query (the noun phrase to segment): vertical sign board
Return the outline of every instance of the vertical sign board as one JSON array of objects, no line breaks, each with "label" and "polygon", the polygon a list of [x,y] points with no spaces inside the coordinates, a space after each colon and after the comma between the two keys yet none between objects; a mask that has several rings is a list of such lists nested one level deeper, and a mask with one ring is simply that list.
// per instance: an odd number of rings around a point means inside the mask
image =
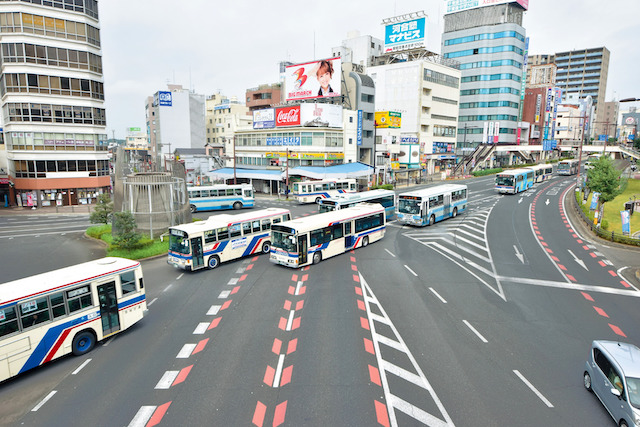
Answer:
[{"label": "vertical sign board", "polygon": [[488,134],[487,143],[489,143],[493,142],[494,128],[494,122],[490,121],[488,125]]},{"label": "vertical sign board", "polygon": [[597,208],[599,196],[601,194],[597,192],[593,192],[592,197],[590,208],[590,210],[594,210]]},{"label": "vertical sign board", "polygon": [[620,211],[621,216],[622,228],[622,233],[628,235],[630,234],[630,220],[629,211],[627,210],[622,210],[624,211]]},{"label": "vertical sign board", "polygon": [[[363,115],[363,111],[358,109],[357,114],[357,144],[358,146],[362,145],[362,131]],[[375,140],[374,143],[375,145]]]},{"label": "vertical sign board", "polygon": [[412,20],[385,25],[385,30],[384,53],[410,49],[421,48],[425,47],[425,26],[426,18],[423,17]]},{"label": "vertical sign board", "polygon": [[161,106],[167,106],[171,107],[172,105],[172,93],[168,91],[159,91],[158,94],[158,105]]},{"label": "vertical sign board", "polygon": [[500,127],[499,126],[499,122],[496,121],[494,124],[494,136],[493,143],[496,144],[498,143],[499,135],[499,131]]},{"label": "vertical sign board", "polygon": [[483,127],[483,136],[482,143],[486,143],[488,140],[488,122],[484,122]]}]

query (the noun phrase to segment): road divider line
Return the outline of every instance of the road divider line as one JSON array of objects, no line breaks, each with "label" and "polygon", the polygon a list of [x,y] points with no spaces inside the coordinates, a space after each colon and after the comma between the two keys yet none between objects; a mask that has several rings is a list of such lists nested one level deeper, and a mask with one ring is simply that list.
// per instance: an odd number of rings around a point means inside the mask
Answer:
[{"label": "road divider line", "polygon": [[220,305],[212,305],[209,310],[208,309],[207,315],[217,315],[221,307]]},{"label": "road divider line", "polygon": [[161,292],[166,292],[168,290],[172,287],[172,284],[170,284]]},{"label": "road divider line", "polygon": [[514,373],[537,395],[539,399],[543,401],[549,408],[553,408],[554,407],[549,400],[546,399],[542,393],[535,388],[518,370],[513,370]]},{"label": "road divider line", "polygon": [[280,353],[277,366],[274,380],[273,385],[274,389],[279,387],[284,361],[285,355]]},{"label": "road divider line", "polygon": [[200,322],[193,332],[193,334],[204,334],[209,326],[210,323],[206,322]]},{"label": "road divider line", "polygon": [[488,341],[466,320],[463,320],[463,321],[467,327],[479,337],[484,343],[488,343]]},{"label": "road divider line", "polygon": [[434,288],[430,287],[430,291],[438,298],[440,299],[442,303],[447,304],[447,302]]},{"label": "road divider line", "polygon": [[57,392],[56,390],[53,390],[39,403],[30,411],[34,412],[38,411],[42,406],[54,396]]},{"label": "road divider line", "polygon": [[181,273],[177,278],[176,280],[179,280],[183,277],[184,273]]},{"label": "road divider line", "polygon": [[151,417],[155,411],[157,407],[155,406],[142,406],[136,414],[131,422],[127,427],[142,427],[146,426],[148,421]]},{"label": "road divider line", "polygon": [[152,305],[155,301],[157,301],[158,298],[157,297],[155,298],[150,302],[147,304],[148,307]]},{"label": "road divider line", "polygon": [[72,372],[72,375],[75,375],[79,373],[92,359],[90,358],[86,360],[77,368],[77,369]]},{"label": "road divider line", "polygon": [[418,277],[418,274],[414,272],[411,268],[406,265],[404,265],[405,268],[415,276]]},{"label": "road divider line", "polygon": [[396,257],[392,252],[385,248],[385,251],[391,255],[391,256],[395,258]]},{"label": "road divider line", "polygon": [[179,358],[184,359],[189,358],[196,346],[196,344],[185,344],[175,358]]},{"label": "road divider line", "polygon": [[161,378],[154,388],[155,389],[169,389],[180,372],[181,371],[166,371]]}]

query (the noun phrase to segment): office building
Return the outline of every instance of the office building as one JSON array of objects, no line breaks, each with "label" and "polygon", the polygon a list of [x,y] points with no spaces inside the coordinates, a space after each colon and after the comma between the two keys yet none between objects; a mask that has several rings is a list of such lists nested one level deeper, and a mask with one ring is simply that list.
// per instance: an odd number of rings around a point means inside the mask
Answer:
[{"label": "office building", "polygon": [[80,0],[71,2],[0,1],[1,84],[0,88],[2,116],[6,149],[7,184],[10,190],[11,202],[24,206],[76,205],[94,203],[100,193],[110,191],[110,182],[100,31],[97,0]]},{"label": "office building", "polygon": [[479,144],[485,142],[504,144],[515,144],[519,138],[519,110],[522,86],[525,43],[525,30],[522,26],[523,15],[526,9],[527,1],[493,1],[491,6],[476,6],[477,2],[464,2],[457,0],[448,0],[444,20],[444,30],[442,40],[442,52],[443,56],[460,62],[461,77],[457,143],[464,149],[473,149]]}]

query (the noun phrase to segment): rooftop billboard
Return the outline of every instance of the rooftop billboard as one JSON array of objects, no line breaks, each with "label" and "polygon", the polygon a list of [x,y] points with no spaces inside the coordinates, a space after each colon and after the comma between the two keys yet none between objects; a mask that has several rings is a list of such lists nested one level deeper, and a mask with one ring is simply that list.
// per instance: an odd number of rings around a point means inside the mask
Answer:
[{"label": "rooftop billboard", "polygon": [[286,67],[285,79],[286,101],[341,96],[341,57],[336,57],[327,59],[305,63],[292,65]]},{"label": "rooftop billboard", "polygon": [[445,14],[453,13],[480,7],[497,5],[501,4],[505,4],[514,3],[520,5],[524,10],[528,10],[528,6],[529,0],[446,0],[446,9]]},{"label": "rooftop billboard", "polygon": [[388,24],[385,27],[385,31],[384,52],[390,52],[425,47],[425,40],[426,18],[422,17],[417,19],[396,23]]}]

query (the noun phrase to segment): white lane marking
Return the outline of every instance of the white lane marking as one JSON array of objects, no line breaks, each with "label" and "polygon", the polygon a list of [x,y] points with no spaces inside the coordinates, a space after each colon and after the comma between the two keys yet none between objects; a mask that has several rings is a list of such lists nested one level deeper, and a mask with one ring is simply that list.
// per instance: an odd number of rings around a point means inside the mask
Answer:
[{"label": "white lane marking", "polygon": [[583,261],[576,256],[571,250],[568,250],[569,254],[573,257],[574,261],[584,268],[584,269],[588,271],[588,269]]},{"label": "white lane marking", "polygon": [[524,264],[524,258],[523,254],[520,253],[516,245],[513,245],[513,247],[515,251],[515,255],[520,261],[520,262]]},{"label": "white lane marking", "polygon": [[553,404],[542,395],[518,370],[513,370],[513,371],[532,391],[550,408],[554,408]]},{"label": "white lane marking", "polygon": [[176,280],[179,280],[183,277],[184,273],[181,273],[177,278]]},{"label": "white lane marking", "polygon": [[147,304],[148,307],[152,305],[155,301],[157,301],[158,298],[157,297],[155,298],[150,302]]},{"label": "white lane marking", "polygon": [[292,324],[294,315],[295,314],[295,310],[291,310],[289,316],[286,327],[285,331],[290,331],[291,329]]},{"label": "white lane marking", "polygon": [[463,320],[463,321],[467,326],[470,329],[485,343],[489,343],[488,342],[472,325],[466,320]]},{"label": "white lane marking", "polygon": [[32,412],[36,412],[37,411],[49,400],[58,392],[55,390],[53,390],[37,405],[32,409]]},{"label": "white lane marking", "polygon": [[189,358],[196,346],[196,344],[185,344],[177,355],[176,358],[184,359]]},{"label": "white lane marking", "polygon": [[225,299],[229,297],[230,293],[230,291],[226,290],[227,291],[223,291],[219,294],[218,299]]},{"label": "white lane marking", "polygon": [[237,284],[238,280],[238,278],[233,278],[229,280],[228,285],[232,286]]},{"label": "white lane marking", "polygon": [[285,355],[281,354],[279,357],[278,363],[274,379],[273,388],[278,388],[280,383],[281,375],[283,367]]},{"label": "white lane marking", "polygon": [[395,258],[395,256],[392,252],[385,248],[385,251],[391,255],[391,256]]},{"label": "white lane marking", "polygon": [[75,375],[81,371],[92,359],[90,358],[86,360],[77,368],[77,369],[72,372],[72,375]]},{"label": "white lane marking", "polygon": [[162,377],[154,388],[157,389],[169,389],[175,380],[179,373],[179,371],[166,371],[163,375]]},{"label": "white lane marking", "polygon": [[172,287],[172,284],[170,284],[161,292],[166,292],[168,290]]},{"label": "white lane marking", "polygon": [[114,336],[110,338],[103,343],[102,346],[106,347],[107,346],[117,337],[115,336]]},{"label": "white lane marking", "polygon": [[221,307],[220,305],[212,305],[209,310],[208,309],[207,315],[217,315]]},{"label": "white lane marking", "polygon": [[210,323],[208,322],[200,322],[193,332],[193,334],[204,334],[206,331]]},{"label": "white lane marking", "polygon": [[586,284],[560,282],[544,280],[523,278],[519,277],[513,277],[499,276],[501,280],[516,283],[527,284],[539,286],[544,286],[553,288],[570,289],[576,291],[583,291],[594,292],[624,296],[640,297],[640,291],[634,287],[635,290],[627,289],[621,289],[603,286],[585,285]]},{"label": "white lane marking", "polygon": [[446,304],[447,302],[434,288],[430,287],[430,291],[438,298],[442,301],[442,303]]},{"label": "white lane marking", "polygon": [[245,267],[239,267],[236,272],[236,274],[240,274],[244,273],[245,269]]},{"label": "white lane marking", "polygon": [[414,272],[411,268],[406,265],[404,265],[405,268],[415,276],[416,276],[417,278],[418,274]]},{"label": "white lane marking", "polygon": [[298,281],[295,292],[295,295],[299,295],[300,290],[303,284],[303,282],[302,281]]},{"label": "white lane marking", "polygon": [[150,419],[154,413],[157,407],[155,406],[142,406],[136,414],[131,422],[127,427],[145,427],[147,423]]}]

